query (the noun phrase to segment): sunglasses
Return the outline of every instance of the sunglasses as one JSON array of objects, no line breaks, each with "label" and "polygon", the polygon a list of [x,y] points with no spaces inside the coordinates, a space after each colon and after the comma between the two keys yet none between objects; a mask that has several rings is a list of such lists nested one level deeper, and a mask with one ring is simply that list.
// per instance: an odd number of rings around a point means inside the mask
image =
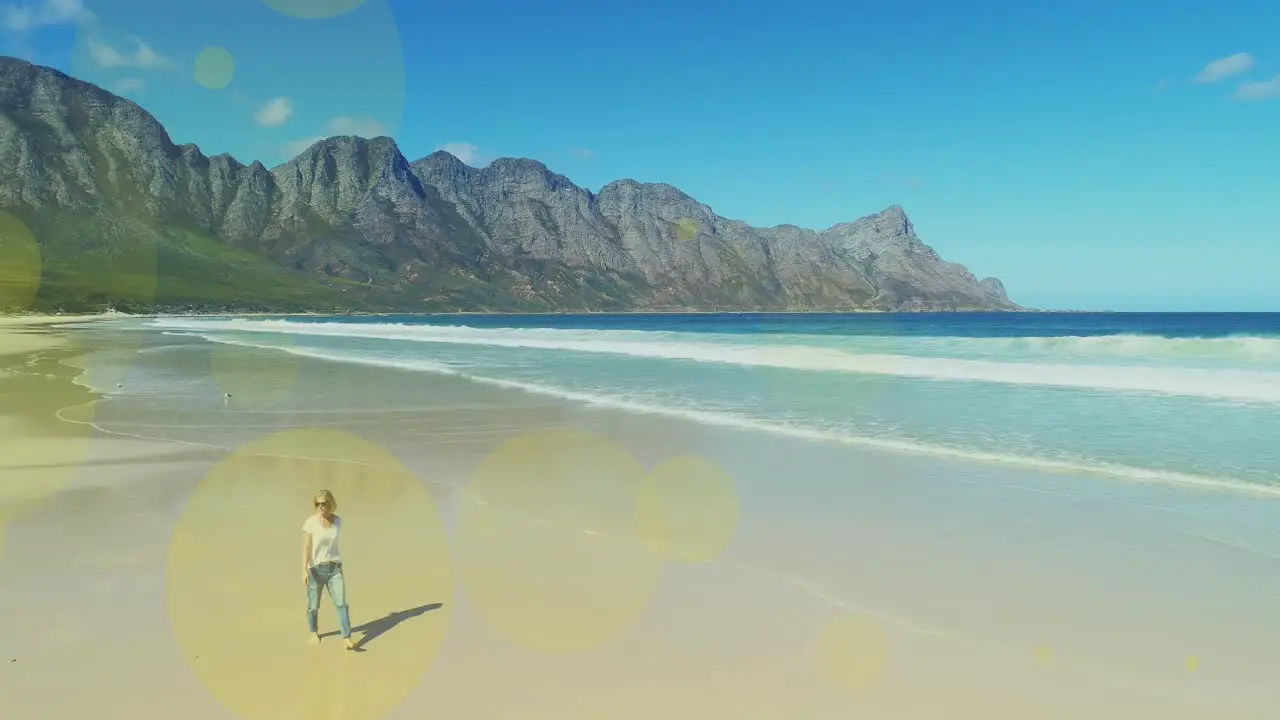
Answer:
[{"label": "sunglasses", "polygon": [[318,501],[314,503],[315,507],[319,508],[324,507],[328,507],[328,502],[326,501]]}]

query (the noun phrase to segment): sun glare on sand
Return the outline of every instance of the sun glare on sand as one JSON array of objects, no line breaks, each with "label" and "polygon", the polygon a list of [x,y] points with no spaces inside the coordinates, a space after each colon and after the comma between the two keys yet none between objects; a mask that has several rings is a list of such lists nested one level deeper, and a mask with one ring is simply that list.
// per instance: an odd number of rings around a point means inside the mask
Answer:
[{"label": "sun glare on sand", "polygon": [[459,574],[468,599],[492,629],[508,640],[536,651],[555,653],[589,650],[625,631],[645,607],[658,582],[661,560],[642,543],[636,520],[637,492],[646,472],[629,450],[606,438],[582,431],[553,429],[523,434],[504,443],[476,469],[461,505],[456,541]]},{"label": "sun glare on sand", "polygon": [[[211,694],[244,720],[333,717],[355,720],[378,718],[404,700],[435,660],[449,622],[453,597],[452,569],[443,521],[423,483],[380,446],[351,435],[329,430],[291,430],[250,442],[219,463],[197,487],[177,523],[169,552],[167,586],[169,618],[183,657]],[[300,529],[315,492],[322,487],[333,491],[345,521],[342,547],[357,654],[345,651],[336,635],[318,648],[305,643],[305,594],[300,565]],[[334,632],[337,620],[327,595],[320,606],[321,634]],[[297,575],[297,582],[280,583],[280,576]]]}]

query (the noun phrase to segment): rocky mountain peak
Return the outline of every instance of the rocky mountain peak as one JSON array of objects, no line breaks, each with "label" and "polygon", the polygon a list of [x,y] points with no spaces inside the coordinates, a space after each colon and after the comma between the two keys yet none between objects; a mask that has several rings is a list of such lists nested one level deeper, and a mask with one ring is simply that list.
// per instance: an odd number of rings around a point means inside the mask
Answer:
[{"label": "rocky mountain peak", "polygon": [[331,160],[339,158],[353,158],[358,156],[375,161],[386,161],[400,155],[399,149],[394,140],[388,137],[378,137],[370,139],[352,135],[331,137],[316,141],[292,159],[282,164],[282,166],[312,164],[319,159]]},{"label": "rocky mountain peak", "polygon": [[640,193],[655,200],[666,202],[698,202],[677,187],[664,183],[656,183],[642,182],[628,178],[623,178],[606,184],[599,194],[608,192],[629,193]]},{"label": "rocky mountain peak", "polygon": [[[244,286],[265,294],[281,282],[299,297],[374,297],[397,310],[464,309],[692,310],[1015,309],[997,279],[978,281],[962,266],[944,261],[919,239],[900,206],[819,232],[789,226],[758,228],[719,215],[675,186],[624,179],[606,184],[596,196],[534,159],[502,158],[479,170],[440,150],[410,164],[391,138],[334,137],[318,141],[291,160],[268,171],[258,160],[246,166],[226,153],[207,158],[196,145],[175,146],[159,122],[138,105],[61,73],[12,58],[0,58],[0,208],[28,218],[42,244],[71,237],[84,248],[118,250],[145,237],[196,281],[176,283],[166,290],[174,301],[220,291],[249,263],[280,280]],[[96,282],[94,273],[81,270],[77,282]],[[95,285],[92,291],[106,298],[112,291]]]},{"label": "rocky mountain peak", "polygon": [[549,169],[543,162],[532,159],[503,157],[493,161],[485,168],[497,173],[530,173],[537,174],[550,173]]},{"label": "rocky mountain peak", "polygon": [[980,281],[979,286],[991,297],[1002,302],[1008,302],[1008,296],[1004,285],[1000,279],[993,277],[986,277]]},{"label": "rocky mountain peak", "polygon": [[453,173],[464,173],[468,171],[475,171],[476,169],[466,164],[459,158],[445,150],[438,150],[411,163],[416,167],[432,168]]},{"label": "rocky mountain peak", "polygon": [[900,205],[894,204],[874,216],[869,217],[894,233],[907,236],[915,236],[914,228],[905,211]]},{"label": "rocky mountain peak", "polygon": [[547,186],[556,186],[573,185],[568,179],[551,171],[543,162],[537,160],[520,158],[499,158],[478,172],[492,178],[501,178],[507,180],[524,183],[535,183]]},{"label": "rocky mountain peak", "polygon": [[169,155],[180,153],[162,125],[152,116],[133,102],[108,92],[97,86],[71,77],[51,68],[36,65],[14,57],[0,56],[0,107],[13,122],[36,121],[32,114],[57,109],[59,114],[38,118],[65,139],[77,131],[89,130],[98,133],[115,130],[137,133],[130,141],[154,148]]},{"label": "rocky mountain peak", "polygon": [[836,234],[868,234],[885,237],[916,238],[915,230],[904,209],[898,205],[893,205],[880,212],[865,216],[850,222],[838,224],[830,228],[825,232]]},{"label": "rocky mountain peak", "polygon": [[626,212],[647,211],[666,221],[676,223],[703,222],[710,228],[718,218],[710,208],[673,186],[663,183],[644,183],[631,179],[623,179],[609,183],[602,188],[597,196],[597,201],[606,214],[616,216]]}]

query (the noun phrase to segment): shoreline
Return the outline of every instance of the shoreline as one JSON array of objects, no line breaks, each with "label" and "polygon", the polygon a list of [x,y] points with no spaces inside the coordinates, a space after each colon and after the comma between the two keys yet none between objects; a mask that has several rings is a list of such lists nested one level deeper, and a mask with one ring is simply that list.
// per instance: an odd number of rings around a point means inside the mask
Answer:
[{"label": "shoreline", "polygon": [[123,315],[110,313],[96,314],[58,315],[35,314],[9,315],[0,314],[0,357],[18,355],[26,356],[43,351],[64,348],[72,344],[69,328],[62,328],[58,326],[121,319]]},{"label": "shoreline", "polygon": [[674,317],[696,317],[715,316],[732,317],[755,316],[786,317],[919,316],[979,316],[1104,315],[1108,316],[1187,315],[1271,315],[1277,313],[1263,312],[1205,311],[1182,311],[1160,312],[1092,310],[1083,311],[1022,309],[1009,311],[1000,310],[944,311],[890,311],[868,310],[836,311],[753,311],[642,310],[632,311],[464,311],[442,312],[366,312],[362,311],[340,312],[182,312],[160,313],[106,313],[62,316],[45,314],[15,315],[0,315],[0,324],[27,325],[31,326],[141,318],[373,318],[386,317],[425,318],[438,317],[513,317],[517,318],[602,317],[618,318],[655,316]]},{"label": "shoreline", "polygon": [[136,316],[123,313],[89,313],[64,315],[45,313],[0,314],[0,328],[46,327],[62,324],[74,324],[104,320],[123,319]]},{"label": "shoreline", "polygon": [[925,440],[908,440],[822,429],[666,404],[653,404],[526,381],[490,377],[481,373],[450,370],[427,363],[423,366],[382,359],[331,356],[322,350],[299,346],[258,345],[251,341],[224,342],[203,336],[199,342],[222,347],[239,346],[281,353],[315,362],[373,369],[393,369],[421,377],[448,375],[462,377],[471,382],[579,405],[632,414],[663,417],[676,421],[787,438],[824,445],[836,445],[858,450],[1032,472],[1085,477],[1105,482],[1171,488],[1200,493],[1221,493],[1270,501],[1280,500],[1280,486],[1231,475],[1080,457],[1003,453],[996,449],[974,449]]},{"label": "shoreline", "polygon": [[143,313],[105,312],[61,316],[47,313],[0,314],[0,322],[23,321],[29,324],[56,323],[58,318],[86,318],[67,322],[80,322],[96,319],[112,319],[162,317],[385,317],[392,316],[415,317],[493,316],[531,317],[594,316],[706,316],[710,315],[731,316],[758,315],[783,316],[927,315],[953,316],[994,315],[1089,314],[1118,314],[1112,311],[1077,311],[1022,308],[1014,310],[988,309],[956,310],[739,310],[691,310],[674,308],[669,309],[621,310],[510,311],[386,312],[361,311],[333,312],[165,312]]},{"label": "shoreline", "polygon": [[78,346],[70,330],[56,327],[61,321],[36,318],[14,323],[8,318],[0,318],[0,395],[5,401],[0,410],[0,472],[0,526],[59,493],[65,486],[77,462],[84,459],[92,429],[64,419],[60,413],[82,408],[87,415],[105,395],[78,380],[83,370],[66,361],[82,355],[86,349]]},{"label": "shoreline", "polygon": [[1027,316],[1058,315],[1127,317],[1143,316],[1276,316],[1280,311],[1183,310],[1171,311],[1074,310],[1024,308],[1016,310],[904,311],[858,310],[823,311],[815,310],[782,311],[776,310],[642,310],[620,311],[461,311],[439,312],[382,312],[360,311],[338,312],[223,312],[99,313],[68,315],[57,315],[45,313],[0,314],[0,324],[33,326],[137,318],[190,318],[194,317],[275,318],[456,317],[555,317],[578,316],[582,317],[707,316],[778,316],[805,317],[881,315],[914,316],[932,315],[945,317],[958,316]]},{"label": "shoreline", "polygon": [[[121,717],[154,714],[179,706],[197,720],[224,718],[214,696],[196,680],[201,666],[179,652],[167,617],[165,553],[188,496],[225,452],[273,431],[308,422],[370,438],[386,447],[431,486],[439,512],[456,526],[457,502],[476,468],[503,439],[542,427],[582,428],[616,440],[649,466],[675,454],[707,457],[728,472],[742,507],[739,530],[725,555],[703,565],[666,565],[659,588],[636,625],[607,644],[578,655],[550,656],[523,649],[499,635],[467,594],[421,598],[454,608],[441,657],[399,707],[394,716],[551,717],[578,714],[652,720],[662,697],[671,718],[841,718],[859,714],[898,719],[1016,720],[1071,708],[1094,718],[1252,718],[1243,705],[1264,703],[1265,636],[1276,622],[1265,608],[1277,585],[1259,572],[1268,560],[1208,541],[1245,518],[1263,529],[1273,506],[1166,487],[1122,486],[1082,478],[836,446],[541,397],[457,378],[302,358],[286,405],[224,407],[212,383],[168,399],[143,391],[107,397],[93,423],[137,436],[96,434],[92,455],[65,489],[9,524],[0,568],[10,580],[0,612],[29,618],[10,635],[15,661],[0,684],[21,715],[77,716],[97,707],[117,707]],[[891,649],[887,672],[868,689],[853,692],[824,680],[813,645],[829,622],[848,617],[873,618]],[[421,655],[426,629],[446,616],[429,613],[391,629],[362,655],[344,655],[331,643],[286,665],[320,672],[391,673],[398,688]],[[249,617],[234,632],[243,663],[278,652],[270,643],[301,643],[296,593],[285,592],[281,612]],[[357,626],[388,609],[370,560],[352,567]],[[353,531],[370,532],[369,515],[396,526],[414,517],[346,494]],[[226,549],[232,567],[276,563],[273,541]],[[422,561],[425,549],[388,549],[387,568]],[[249,527],[260,520],[251,492],[233,506]],[[580,498],[546,496],[540,502],[577,507]],[[285,518],[286,551],[292,559],[294,519]],[[514,536],[512,547],[529,545],[542,535]],[[1195,674],[1182,665],[1190,654],[1204,664]],[[185,440],[200,440],[211,447],[180,451]],[[320,622],[331,626],[333,610],[325,604]],[[1054,662],[1042,662],[1043,645],[1052,645]]]}]

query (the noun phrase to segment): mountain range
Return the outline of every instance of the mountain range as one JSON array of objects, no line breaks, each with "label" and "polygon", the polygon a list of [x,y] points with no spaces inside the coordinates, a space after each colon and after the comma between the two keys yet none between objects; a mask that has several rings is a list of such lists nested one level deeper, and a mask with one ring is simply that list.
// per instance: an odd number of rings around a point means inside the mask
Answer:
[{"label": "mountain range", "polygon": [[[53,69],[14,58],[0,58],[0,213],[8,215],[0,240],[0,301],[46,310],[207,311],[433,312],[446,311],[705,311],[1017,310],[998,278],[977,279],[961,265],[945,261],[920,240],[899,206],[818,232],[786,225],[764,229],[726,218],[671,185],[618,180],[592,193],[534,160],[503,158],[477,169],[442,151],[409,162],[391,138],[334,137],[318,141],[293,159],[273,169],[173,142],[163,126],[137,104]],[[24,265],[11,257],[37,250],[40,263]]]}]

